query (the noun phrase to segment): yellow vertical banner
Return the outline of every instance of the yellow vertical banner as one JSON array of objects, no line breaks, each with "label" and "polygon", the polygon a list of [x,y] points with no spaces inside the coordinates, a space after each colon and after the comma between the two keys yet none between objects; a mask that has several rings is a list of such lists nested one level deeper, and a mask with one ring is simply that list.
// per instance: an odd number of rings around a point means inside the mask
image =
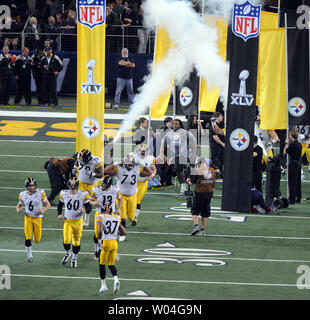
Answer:
[{"label": "yellow vertical banner", "polygon": [[78,20],[77,25],[77,125],[76,148],[77,151],[87,148],[91,150],[92,154],[100,157],[104,160],[104,118],[105,96],[105,36],[106,0],[98,0],[94,1],[84,0],[77,0],[77,16]]},{"label": "yellow vertical banner", "polygon": [[[225,62],[226,56],[227,38],[228,20],[225,18],[220,16],[210,15],[204,14],[204,23],[212,27],[217,28],[218,38],[217,45],[219,54],[222,58]],[[199,107],[200,111],[215,112],[219,97],[219,88],[213,85],[208,86],[206,81],[204,78],[200,78],[200,88]]]},{"label": "yellow vertical banner", "polygon": [[286,129],[287,125],[287,106],[286,83],[286,70],[285,29],[277,27],[278,21],[278,15],[273,13],[266,12],[262,12],[260,36],[259,41],[259,51],[257,85],[257,104],[260,108],[260,128],[268,130],[281,129]]},{"label": "yellow vertical banner", "polygon": [[[168,52],[171,48],[175,47],[175,43],[171,40],[168,33],[165,29],[161,27],[157,27],[155,44],[153,68],[156,68],[156,65],[162,61],[166,56]],[[153,118],[160,119],[164,116],[168,106],[174,81],[172,80],[170,86],[165,93],[160,96],[154,103],[151,108],[151,117]]]}]

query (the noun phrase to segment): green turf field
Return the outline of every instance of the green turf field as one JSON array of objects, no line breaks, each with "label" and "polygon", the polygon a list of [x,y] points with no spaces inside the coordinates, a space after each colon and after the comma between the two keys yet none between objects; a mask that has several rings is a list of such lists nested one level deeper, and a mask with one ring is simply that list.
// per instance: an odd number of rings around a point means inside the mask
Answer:
[{"label": "green turf field", "polygon": [[[298,288],[297,284],[310,284],[309,278],[297,280],[301,276],[306,276],[306,272],[297,273],[298,269],[306,270],[310,268],[310,217],[309,202],[303,199],[300,204],[281,210],[280,215],[263,215],[224,213],[220,211],[221,182],[217,183],[212,205],[212,216],[208,223],[205,236],[190,236],[193,227],[190,214],[185,205],[185,199],[177,194],[178,188],[157,189],[148,192],[142,203],[142,210],[136,227],[127,224],[128,237],[126,241],[119,244],[120,260],[116,263],[122,288],[117,296],[112,295],[113,281],[107,268],[107,284],[109,289],[108,293],[98,293],[100,285],[98,262],[93,259],[93,223],[92,219],[89,227],[84,228],[77,269],[71,269],[69,263],[65,266],[61,265],[64,252],[62,244],[62,230],[63,222],[57,220],[56,207],[50,207],[43,220],[43,236],[40,244],[33,243],[34,263],[26,263],[26,254],[24,246],[23,215],[17,214],[15,209],[19,192],[24,189],[24,181],[27,176],[35,176],[39,185],[49,193],[49,183],[43,164],[49,156],[63,157],[72,155],[75,151],[75,144],[69,141],[65,143],[36,142],[29,138],[33,142],[17,141],[9,141],[10,137],[0,136],[0,266],[8,266],[11,272],[10,281],[10,289],[0,289],[0,300],[42,299],[46,300],[83,299],[176,299],[210,299],[214,300],[255,299],[271,300],[275,299],[294,300],[309,299],[309,290]],[[305,167],[306,179],[303,183],[303,198],[310,197],[310,175]],[[286,184],[284,180],[281,186],[284,197],[286,194]]]}]

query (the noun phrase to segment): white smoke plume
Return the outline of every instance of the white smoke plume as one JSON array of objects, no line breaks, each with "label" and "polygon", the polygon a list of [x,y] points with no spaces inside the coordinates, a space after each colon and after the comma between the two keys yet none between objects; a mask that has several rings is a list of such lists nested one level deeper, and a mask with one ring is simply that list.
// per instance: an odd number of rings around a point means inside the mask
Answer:
[{"label": "white smoke plume", "polygon": [[[229,68],[229,64],[223,61],[218,53],[217,42],[218,37],[216,29],[203,24],[201,16],[193,10],[191,1],[167,0],[147,0],[143,2],[144,17],[145,25],[150,29],[155,30],[157,25],[165,28],[169,34],[170,38],[176,43],[176,47],[170,50],[164,60],[154,68],[153,72],[145,79],[144,85],[140,88],[130,109],[126,121],[124,121],[113,142],[118,141],[124,133],[130,130],[139,116],[146,113],[147,109],[154,103],[159,96],[165,93],[173,78],[176,84],[180,84],[188,78],[191,71],[196,68],[199,74],[207,80],[208,84],[217,86],[220,90],[220,94],[222,102],[226,106],[228,86]],[[207,10],[217,10],[224,4],[224,13],[228,15],[234,2],[233,0],[206,0],[201,3],[206,5]]]}]

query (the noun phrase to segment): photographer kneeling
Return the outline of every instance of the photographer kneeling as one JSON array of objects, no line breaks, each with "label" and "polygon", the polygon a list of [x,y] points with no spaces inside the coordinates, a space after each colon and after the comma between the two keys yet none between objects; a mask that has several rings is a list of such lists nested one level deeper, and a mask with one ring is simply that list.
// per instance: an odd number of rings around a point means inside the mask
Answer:
[{"label": "photographer kneeling", "polygon": [[[192,210],[191,208],[192,217],[194,224],[194,228],[191,235],[198,235],[196,234],[204,235],[207,222],[210,215],[211,214],[210,205],[213,195],[215,180],[215,172],[213,168],[209,167],[205,158],[199,157],[196,162],[196,166],[194,170],[194,174],[187,178],[187,183],[191,186],[194,184],[196,184],[194,200]],[[199,221],[199,214],[201,215],[202,223],[201,228],[199,231],[198,219]]]}]

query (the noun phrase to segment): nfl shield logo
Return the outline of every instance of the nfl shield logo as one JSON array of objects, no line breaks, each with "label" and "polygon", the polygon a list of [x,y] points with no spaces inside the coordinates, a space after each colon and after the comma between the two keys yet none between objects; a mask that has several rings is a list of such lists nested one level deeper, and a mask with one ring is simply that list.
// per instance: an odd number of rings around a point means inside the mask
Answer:
[{"label": "nfl shield logo", "polygon": [[258,6],[252,5],[248,0],[242,4],[234,4],[233,12],[232,29],[233,33],[237,36],[243,38],[244,41],[246,41],[250,38],[258,37],[259,33],[260,25],[261,5],[256,5]]},{"label": "nfl shield logo", "polygon": [[105,0],[77,0],[77,9],[78,21],[82,24],[89,27],[91,29],[95,27],[96,26],[104,24],[105,20]]}]

